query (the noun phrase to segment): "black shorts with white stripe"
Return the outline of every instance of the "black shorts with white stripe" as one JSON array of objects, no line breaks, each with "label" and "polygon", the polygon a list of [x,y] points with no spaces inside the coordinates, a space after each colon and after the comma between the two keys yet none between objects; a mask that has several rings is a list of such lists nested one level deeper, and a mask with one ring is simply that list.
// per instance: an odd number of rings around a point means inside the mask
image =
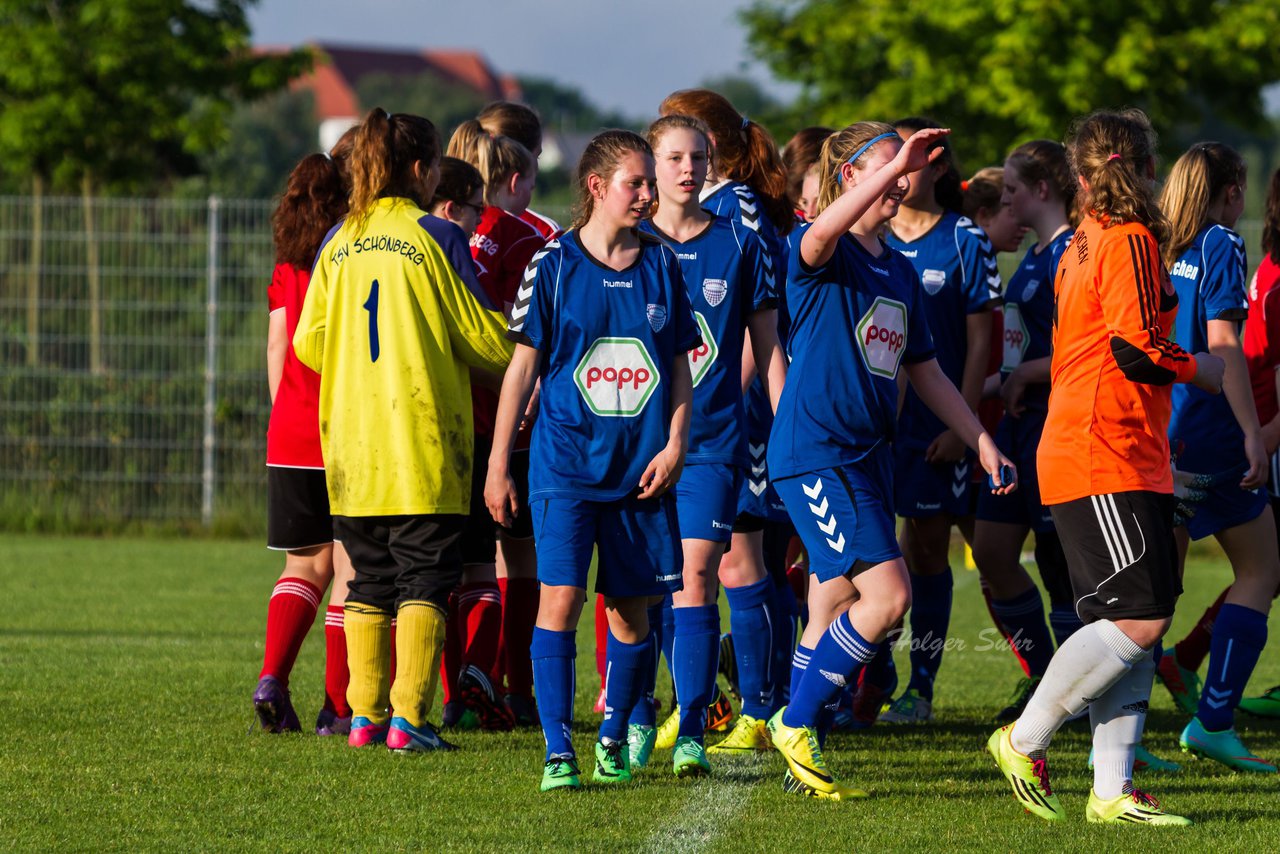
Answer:
[{"label": "black shorts with white stripe", "polygon": [[1173,530],[1174,496],[1142,490],[1086,497],[1050,507],[1065,552],[1078,615],[1085,624],[1101,619],[1157,619],[1171,617],[1181,589]]}]

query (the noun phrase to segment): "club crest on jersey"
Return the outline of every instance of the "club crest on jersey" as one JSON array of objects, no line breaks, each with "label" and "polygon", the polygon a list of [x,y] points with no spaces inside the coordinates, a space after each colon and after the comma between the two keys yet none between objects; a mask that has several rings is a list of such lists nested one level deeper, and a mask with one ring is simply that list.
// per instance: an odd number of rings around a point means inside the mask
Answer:
[{"label": "club crest on jersey", "polygon": [[856,327],[857,343],[867,369],[874,375],[892,379],[896,377],[907,339],[907,308],[902,302],[878,296]]},{"label": "club crest on jersey", "polygon": [[924,288],[929,295],[935,295],[946,285],[947,277],[946,272],[942,270],[932,269],[925,269],[921,275],[921,281]]},{"label": "club crest on jersey", "polygon": [[703,342],[697,347],[688,352],[693,387],[697,387],[707,374],[718,356],[718,347],[709,325],[704,316],[699,312],[693,312]]},{"label": "club crest on jersey", "polygon": [[667,307],[657,304],[647,304],[646,309],[648,320],[652,330],[656,333],[660,331],[665,326],[668,316]]},{"label": "club crest on jersey", "polygon": [[599,338],[590,346],[574,372],[574,380],[586,404],[596,415],[610,417],[635,417],[641,413],[660,383],[660,377],[657,367],[638,338]]},{"label": "club crest on jersey", "polygon": [[1029,335],[1018,304],[1010,303],[1004,307],[1003,332],[1003,358],[1001,370],[1007,372],[1012,371],[1021,365],[1029,344]]},{"label": "club crest on jersey", "polygon": [[1040,279],[1033,279],[1028,282],[1024,288],[1020,299],[1023,302],[1028,302],[1032,300],[1040,284]]},{"label": "club crest on jersey", "polygon": [[704,279],[702,290],[705,299],[709,306],[716,307],[723,301],[727,293],[727,284],[726,280],[720,279]]}]

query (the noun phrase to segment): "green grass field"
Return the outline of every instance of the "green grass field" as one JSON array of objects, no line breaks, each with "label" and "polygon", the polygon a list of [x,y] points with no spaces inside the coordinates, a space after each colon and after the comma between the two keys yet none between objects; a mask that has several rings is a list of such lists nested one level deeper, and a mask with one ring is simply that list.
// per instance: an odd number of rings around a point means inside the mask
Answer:
[{"label": "green grass field", "polygon": [[[298,851],[432,850],[622,850],[747,852],[785,850],[1274,850],[1280,835],[1280,779],[1237,775],[1211,763],[1189,761],[1180,775],[1138,781],[1175,809],[1200,822],[1187,830],[1090,826],[1085,823],[1087,735],[1082,727],[1063,730],[1050,756],[1056,788],[1074,817],[1062,826],[1048,826],[1021,812],[982,749],[990,714],[1002,705],[1019,672],[1010,655],[983,640],[988,624],[975,573],[958,571],[952,636],[966,641],[966,649],[947,654],[938,686],[938,722],[915,730],[875,728],[860,735],[833,735],[827,754],[837,776],[872,790],[867,802],[821,803],[786,795],[779,788],[784,763],[777,755],[718,763],[710,780],[678,781],[669,774],[669,753],[660,753],[632,788],[548,796],[537,793],[542,755],[541,733],[459,734],[460,753],[402,757],[378,749],[351,751],[341,739],[250,733],[250,696],[260,664],[265,603],[281,561],[255,542],[0,537],[0,556],[6,615],[0,628],[0,713],[16,727],[0,746],[0,845],[9,850],[243,850]],[[1174,637],[1179,637],[1229,578],[1224,562],[1209,556],[1192,561]],[[321,698],[323,645],[318,627],[305,647],[291,684],[304,725],[313,720]],[[589,624],[581,634],[577,746],[587,756],[597,721],[590,711],[597,685]],[[1171,759],[1181,721],[1161,687],[1155,687],[1146,744]],[[1280,724],[1241,719],[1246,741],[1267,759],[1280,759]],[[1250,685],[1254,693],[1280,682],[1280,658],[1272,645]]]}]

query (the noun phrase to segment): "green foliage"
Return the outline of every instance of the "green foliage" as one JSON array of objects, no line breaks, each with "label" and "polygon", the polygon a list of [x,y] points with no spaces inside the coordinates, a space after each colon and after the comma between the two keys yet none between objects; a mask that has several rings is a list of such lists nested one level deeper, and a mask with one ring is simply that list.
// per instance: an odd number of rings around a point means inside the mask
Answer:
[{"label": "green foliage", "polygon": [[[1011,146],[1031,137],[1063,138],[1071,119],[1098,108],[1143,107],[1162,131],[1198,125],[1211,113],[1246,128],[1258,128],[1264,120],[1260,89],[1280,77],[1280,55],[1275,40],[1280,28],[1280,6],[1270,0],[1172,0],[1156,3],[1100,3],[1083,0],[954,0],[945,4],[915,0],[758,0],[743,13],[753,50],[779,77],[804,84],[806,95],[796,111],[810,122],[842,126],[860,118],[891,120],[911,114],[929,114],[957,129],[958,143],[978,163],[999,163]],[[1166,146],[1176,150],[1184,142],[1171,133]]]},{"label": "green foliage", "polygon": [[311,65],[311,56],[303,50],[271,56],[251,53],[246,8],[255,0],[4,0],[0,23],[0,163],[8,174],[41,174],[57,188],[75,188],[86,175],[108,187],[137,187],[167,176],[188,174],[197,168],[197,157],[225,141],[225,121],[235,98],[250,100],[279,89]]},{"label": "green foliage", "polygon": [[185,181],[178,189],[183,196],[195,196],[213,193],[225,198],[248,199],[276,198],[283,190],[289,173],[304,156],[318,150],[318,128],[315,116],[314,97],[310,91],[286,89],[249,103],[238,102],[227,123],[226,141],[201,160],[201,176]]},{"label": "green foliage", "polygon": [[436,126],[446,147],[454,129],[463,122],[474,117],[486,102],[482,96],[463,86],[444,80],[434,72],[425,72],[414,75],[380,73],[365,75],[356,82],[356,90],[359,101],[366,112],[375,107],[381,107],[393,113],[400,112],[426,117]]},{"label": "green foliage", "polygon": [[519,82],[523,95],[523,101],[538,112],[547,131],[592,133],[607,128],[624,128],[637,129],[643,126],[643,122],[614,111],[602,110],[593,104],[576,88],[547,78],[537,77],[520,77]]}]

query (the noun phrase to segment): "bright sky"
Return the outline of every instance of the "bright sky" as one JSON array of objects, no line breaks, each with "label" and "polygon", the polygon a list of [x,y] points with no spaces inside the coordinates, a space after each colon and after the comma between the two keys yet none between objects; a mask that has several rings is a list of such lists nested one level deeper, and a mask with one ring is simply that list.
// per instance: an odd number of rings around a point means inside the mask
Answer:
[{"label": "bright sky", "polygon": [[312,40],[362,46],[477,49],[499,72],[544,76],[579,88],[594,104],[640,117],[652,115],[665,94],[726,74],[745,75],[764,83],[771,92],[785,96],[791,90],[770,80],[769,71],[748,56],[743,29],[735,16],[748,0],[645,0],[639,3],[616,3],[611,0],[373,0],[357,5],[345,0],[262,0],[249,11],[255,44],[295,44]]}]

